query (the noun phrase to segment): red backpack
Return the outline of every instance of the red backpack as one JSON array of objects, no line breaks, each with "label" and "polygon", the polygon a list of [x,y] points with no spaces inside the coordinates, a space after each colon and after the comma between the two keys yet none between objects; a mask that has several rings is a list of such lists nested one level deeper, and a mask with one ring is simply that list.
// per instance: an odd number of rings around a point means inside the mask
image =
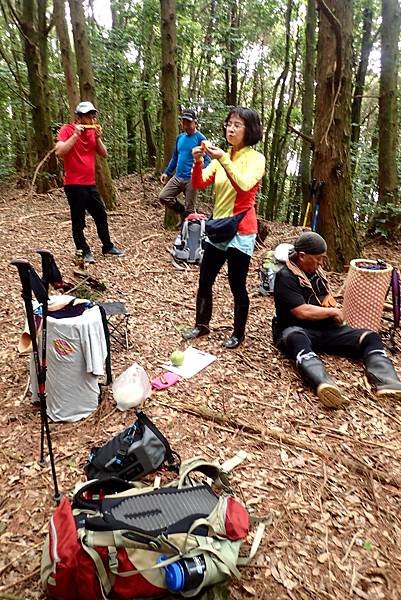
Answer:
[{"label": "red backpack", "polygon": [[[115,478],[89,481],[74,494],[72,503],[65,497],[55,510],[49,525],[49,532],[42,554],[41,579],[48,596],[56,600],[128,600],[134,598],[155,598],[165,595],[170,588],[166,581],[167,566],[184,559],[201,561],[204,567],[195,589],[172,590],[186,597],[196,596],[203,587],[223,581],[233,575],[239,577],[238,568],[240,547],[249,530],[249,516],[244,506],[230,494],[223,472],[215,465],[198,460],[183,462],[178,479],[162,488],[145,487],[139,483],[129,483]],[[188,476],[198,470],[226,489],[218,495],[207,483],[195,481]]]}]

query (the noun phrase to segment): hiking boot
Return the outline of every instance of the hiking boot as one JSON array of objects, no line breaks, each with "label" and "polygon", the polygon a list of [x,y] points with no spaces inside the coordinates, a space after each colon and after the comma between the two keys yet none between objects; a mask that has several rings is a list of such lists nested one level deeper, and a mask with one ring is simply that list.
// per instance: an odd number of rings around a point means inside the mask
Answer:
[{"label": "hiking boot", "polygon": [[297,357],[296,364],[298,369],[305,380],[312,385],[319,399],[323,405],[329,408],[338,408],[349,404],[349,400],[344,396],[339,388],[331,379],[327,373],[325,368],[322,362],[314,352],[309,352],[304,355],[301,350]]},{"label": "hiking boot", "polygon": [[337,407],[348,405],[349,401],[343,396],[341,391],[338,386],[333,383],[328,382],[319,384],[316,390],[316,394],[323,405],[329,408],[339,408]]},{"label": "hiking boot", "polygon": [[89,251],[83,253],[83,262],[87,264],[94,264],[95,262],[94,258],[91,252]]},{"label": "hiking boot", "polygon": [[125,250],[121,250],[114,246],[112,246],[109,250],[105,251],[102,251],[103,255],[119,256],[123,256],[125,254]]},{"label": "hiking boot", "polygon": [[376,395],[380,397],[389,396],[397,398],[401,398],[401,382],[390,360],[386,355],[384,350],[380,350],[378,351],[373,351],[364,358],[364,362],[368,378],[376,387]]},{"label": "hiking boot", "polygon": [[210,332],[209,328],[205,326],[201,325],[197,326],[194,327],[194,328],[183,331],[181,335],[184,340],[190,340],[206,335],[208,335]]},{"label": "hiking boot", "polygon": [[234,335],[233,335],[224,341],[224,347],[228,349],[234,349],[238,347],[244,340],[244,336],[240,337],[238,337]]}]

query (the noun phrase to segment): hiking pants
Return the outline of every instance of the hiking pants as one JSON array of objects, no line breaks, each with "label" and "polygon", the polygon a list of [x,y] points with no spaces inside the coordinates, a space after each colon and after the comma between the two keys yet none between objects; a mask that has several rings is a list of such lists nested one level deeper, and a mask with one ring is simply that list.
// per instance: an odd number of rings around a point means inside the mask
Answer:
[{"label": "hiking pants", "polygon": [[197,294],[196,307],[196,326],[202,325],[208,327],[212,315],[213,305],[213,300],[212,289],[217,276],[226,261],[228,268],[228,277],[230,288],[234,298],[234,327],[233,334],[241,339],[244,335],[249,309],[249,299],[246,287],[246,280],[249,268],[251,257],[235,248],[229,248],[225,251],[219,249],[207,242],[200,269],[199,286]]},{"label": "hiking pants", "polygon": [[159,200],[164,204],[168,206],[174,210],[175,205],[178,201],[176,197],[183,193],[185,197],[185,210],[187,214],[189,214],[195,211],[197,192],[192,186],[191,179],[186,180],[173,176],[166,184],[161,191],[159,195]]},{"label": "hiking pants", "polygon": [[106,252],[111,249],[113,245],[110,238],[106,211],[104,203],[96,187],[97,186],[75,185],[65,185],[64,189],[70,208],[73,238],[77,250],[82,250],[84,254],[91,251],[84,235],[84,230],[86,226],[85,215],[86,210],[91,215],[94,220],[99,238],[102,243],[102,251]]},{"label": "hiking pants", "polygon": [[380,337],[378,333],[367,329],[353,328],[347,325],[339,325],[339,326],[321,330],[310,329],[297,326],[292,326],[283,330],[276,344],[286,355],[295,360],[301,351],[303,355],[312,352],[319,353],[321,352],[353,358],[359,358],[364,357],[371,352],[377,350],[383,350],[383,345]]}]

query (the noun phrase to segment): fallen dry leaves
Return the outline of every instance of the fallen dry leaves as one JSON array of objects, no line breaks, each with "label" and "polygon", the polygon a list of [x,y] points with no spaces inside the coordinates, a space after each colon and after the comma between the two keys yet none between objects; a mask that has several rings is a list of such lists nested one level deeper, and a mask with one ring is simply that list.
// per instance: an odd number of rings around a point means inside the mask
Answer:
[{"label": "fallen dry leaves", "polygon": [[[355,598],[372,600],[400,598],[401,582],[401,525],[400,516],[401,482],[401,406],[389,400],[379,402],[365,380],[361,364],[341,358],[324,357],[329,370],[344,388],[351,400],[349,408],[336,412],[324,409],[297,376],[291,364],[273,346],[270,333],[273,300],[253,293],[246,341],[238,351],[226,351],[221,343],[231,330],[233,308],[225,271],[217,280],[211,336],[199,340],[196,346],[215,354],[218,360],[191,380],[182,381],[166,391],[154,393],[144,408],[184,458],[197,454],[223,461],[243,448],[249,457],[233,474],[233,485],[254,516],[267,518],[268,524],[259,551],[250,566],[242,569],[243,579],[230,585],[230,599],[244,598],[309,600]],[[40,415],[26,397],[28,358],[18,356],[16,348],[24,319],[18,277],[8,262],[17,256],[29,259],[39,271],[39,261],[34,249],[45,246],[53,252],[65,279],[76,285],[69,217],[62,189],[28,200],[26,191],[4,187],[0,199],[1,263],[0,480],[2,492],[0,503],[0,598],[31,600],[43,598],[38,577],[41,549],[53,505],[50,468],[37,465],[40,436]],[[108,287],[101,299],[125,301],[130,314],[130,350],[113,349],[113,371],[116,376],[135,361],[141,364],[151,378],[162,373],[161,365],[174,349],[186,347],[179,334],[180,328],[193,324],[198,268],[175,270],[167,253],[175,234],[162,228],[163,211],[157,204],[158,183],[152,178],[129,176],[119,181],[119,205],[108,217],[114,242],[128,251],[122,259],[103,258],[91,219],[87,231],[96,260],[89,273]],[[134,419],[133,411],[117,412],[111,394],[106,392],[104,402],[90,418],[76,424],[50,424],[61,491],[67,495],[82,476],[82,469],[91,447],[110,438]],[[271,222],[265,248],[259,246],[250,267],[249,290],[254,290],[258,283],[258,268],[262,254],[279,243],[292,241],[300,229]],[[365,257],[384,258],[397,265],[401,248],[372,244],[365,248]],[[344,275],[332,273],[330,277],[334,289],[340,289]],[[393,359],[401,370],[399,348]]]}]

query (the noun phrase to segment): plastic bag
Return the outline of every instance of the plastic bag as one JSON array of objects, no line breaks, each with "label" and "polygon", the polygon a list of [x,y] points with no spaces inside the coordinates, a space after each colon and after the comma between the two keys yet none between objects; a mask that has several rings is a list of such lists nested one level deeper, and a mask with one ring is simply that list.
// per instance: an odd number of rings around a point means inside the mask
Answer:
[{"label": "plastic bag", "polygon": [[149,379],[144,369],[136,363],[135,363],[122,373],[122,374],[116,378],[112,386],[112,391],[118,408],[122,411],[139,407],[151,394],[151,387]]}]

